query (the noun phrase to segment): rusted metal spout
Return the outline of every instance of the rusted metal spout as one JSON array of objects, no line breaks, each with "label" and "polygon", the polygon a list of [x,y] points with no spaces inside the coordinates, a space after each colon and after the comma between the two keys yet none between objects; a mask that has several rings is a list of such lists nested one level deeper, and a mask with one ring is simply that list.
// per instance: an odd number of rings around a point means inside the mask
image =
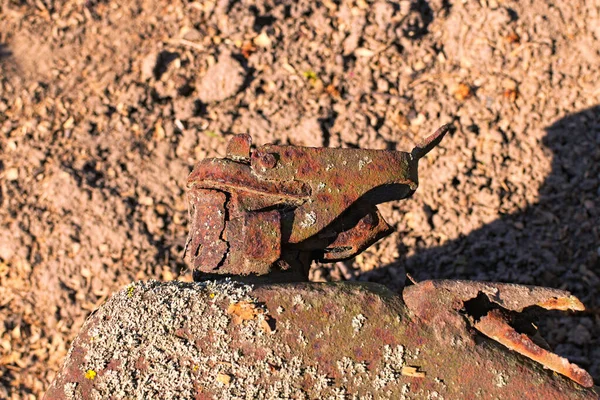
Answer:
[{"label": "rusted metal spout", "polygon": [[351,258],[391,232],[391,228],[385,221],[375,206],[379,203],[407,198],[414,193],[418,185],[418,160],[439,143],[451,127],[444,125],[410,152],[381,150],[315,148],[266,144],[251,151],[251,138],[247,135],[236,135],[229,143],[226,157],[206,159],[197,164],[188,179],[188,194],[191,224],[186,250],[196,270],[208,273],[244,275],[252,274],[261,275],[269,273],[275,265],[280,270],[300,271],[305,280],[311,260],[330,262]]}]

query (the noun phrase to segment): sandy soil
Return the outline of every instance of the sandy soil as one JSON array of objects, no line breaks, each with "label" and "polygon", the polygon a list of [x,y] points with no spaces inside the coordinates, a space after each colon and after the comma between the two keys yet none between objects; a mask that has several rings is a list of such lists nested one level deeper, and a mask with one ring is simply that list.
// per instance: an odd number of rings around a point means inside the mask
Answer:
[{"label": "sandy soil", "polygon": [[412,200],[382,206],[385,217],[398,231],[353,261],[314,268],[313,280],[361,279],[382,282],[398,290],[409,272],[416,278],[460,278],[524,283],[568,289],[585,302],[589,310],[576,316],[551,315],[539,322],[542,334],[556,350],[600,378],[600,8],[599,0],[548,3],[542,0],[422,1],[225,1],[0,0],[0,333],[0,398],[39,398],[55,374],[85,317],[115,290],[135,279],[190,279],[190,273],[181,257],[186,235],[185,179],[195,162],[207,156],[223,155],[228,136],[248,131],[257,143],[273,142],[323,146],[408,149],[443,123],[454,122],[456,131],[420,165],[421,186]]}]

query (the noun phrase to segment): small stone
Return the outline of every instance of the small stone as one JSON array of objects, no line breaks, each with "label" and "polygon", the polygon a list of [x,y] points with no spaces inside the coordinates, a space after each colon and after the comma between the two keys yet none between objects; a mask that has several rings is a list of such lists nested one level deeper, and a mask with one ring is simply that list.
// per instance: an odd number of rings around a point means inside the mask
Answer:
[{"label": "small stone", "polygon": [[187,29],[186,29],[182,36],[183,39],[189,41],[198,42],[202,40],[203,36],[201,32],[195,29],[191,28]]},{"label": "small stone", "polygon": [[16,168],[9,168],[5,173],[5,179],[9,181],[16,181],[19,177],[19,170]]},{"label": "small stone", "polygon": [[410,121],[410,125],[415,126],[419,126],[423,125],[426,121],[426,118],[424,114],[420,113],[418,113],[415,118],[411,119]]},{"label": "small stone", "polygon": [[154,69],[156,65],[158,56],[157,52],[149,54],[142,60],[141,71],[142,80],[148,80],[154,76]]},{"label": "small stone", "polygon": [[362,48],[361,46],[361,48],[357,48],[354,52],[355,55],[359,57],[372,57],[375,53],[371,50],[366,48]]},{"label": "small stone", "polygon": [[217,376],[217,381],[225,385],[229,385],[232,379],[230,375],[226,374],[218,373]]},{"label": "small stone", "polygon": [[267,32],[262,32],[261,34],[254,38],[253,43],[257,46],[267,48],[265,47],[270,47],[272,41],[266,33]]},{"label": "small stone", "polygon": [[245,72],[242,66],[234,59],[229,55],[222,55],[219,59],[217,63],[209,67],[206,73],[203,77],[197,89],[199,99],[205,103],[212,103],[222,101],[235,95],[242,87],[245,77]]},{"label": "small stone", "polygon": [[419,60],[413,65],[413,69],[418,72],[424,70],[426,67],[425,63],[423,61]]},{"label": "small stone", "polygon": [[140,205],[151,206],[155,203],[151,197],[147,196],[141,196],[138,201]]},{"label": "small stone", "polygon": [[470,87],[467,84],[461,83],[455,87],[453,91],[453,95],[457,100],[462,101],[463,101],[470,97],[472,94]]}]

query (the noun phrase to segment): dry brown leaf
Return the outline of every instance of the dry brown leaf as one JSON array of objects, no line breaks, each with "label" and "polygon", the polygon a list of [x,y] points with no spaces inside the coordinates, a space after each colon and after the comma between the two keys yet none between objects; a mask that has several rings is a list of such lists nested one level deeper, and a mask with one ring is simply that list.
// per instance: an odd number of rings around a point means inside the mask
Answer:
[{"label": "dry brown leaf", "polygon": [[230,304],[227,310],[228,314],[232,315],[233,324],[238,325],[244,321],[256,319],[257,316],[263,312],[261,309],[257,308],[256,304],[244,301],[239,302]]},{"label": "dry brown leaf", "polygon": [[513,32],[504,37],[504,39],[505,41],[512,44],[515,43],[519,43],[520,41],[520,36],[514,32]]},{"label": "dry brown leaf", "polygon": [[408,366],[403,366],[401,370],[401,374],[404,376],[407,376],[419,378],[423,378],[426,376],[426,372],[418,371],[418,367]]},{"label": "dry brown leaf", "polygon": [[338,98],[340,97],[340,93],[337,89],[333,84],[329,84],[325,89],[327,93],[333,97]]},{"label": "dry brown leaf", "polygon": [[455,89],[453,94],[456,99],[460,101],[464,101],[472,95],[471,88],[467,85],[463,83],[460,83]]},{"label": "dry brown leaf", "polygon": [[232,379],[232,378],[230,375],[221,373],[218,373],[216,379],[219,382],[226,385],[229,385]]}]

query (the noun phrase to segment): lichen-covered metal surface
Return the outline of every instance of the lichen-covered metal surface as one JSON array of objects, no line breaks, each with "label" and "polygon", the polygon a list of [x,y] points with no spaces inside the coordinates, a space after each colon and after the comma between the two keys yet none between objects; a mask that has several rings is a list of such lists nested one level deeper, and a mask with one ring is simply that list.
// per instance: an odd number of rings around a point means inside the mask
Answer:
[{"label": "lichen-covered metal surface", "polygon": [[598,399],[599,393],[589,380],[557,374],[540,363],[512,350],[485,334],[487,328],[475,324],[498,311],[518,312],[524,308],[554,302],[579,306],[569,293],[530,287],[461,282],[424,282],[406,288],[403,298],[376,284],[292,284],[255,287],[229,281],[200,283],[136,283],[119,292],[91,316],[74,342],[62,370],[46,395],[47,399],[141,398],[182,399],[287,398],[321,399],[338,398],[385,399]]},{"label": "lichen-covered metal surface", "polygon": [[291,146],[262,145],[251,151],[251,138],[247,135],[238,135],[232,138],[229,144],[226,157],[222,159],[206,159],[197,164],[188,179],[188,196],[190,207],[190,231],[186,249],[195,269],[208,273],[240,275],[267,275],[275,265],[282,270],[292,270],[305,277],[311,260],[334,261],[346,259],[354,256],[376,241],[390,233],[391,229],[378,212],[376,205],[383,202],[408,198],[418,187],[418,160],[439,143],[450,127],[445,125],[410,152],[379,150],[314,148]]}]

